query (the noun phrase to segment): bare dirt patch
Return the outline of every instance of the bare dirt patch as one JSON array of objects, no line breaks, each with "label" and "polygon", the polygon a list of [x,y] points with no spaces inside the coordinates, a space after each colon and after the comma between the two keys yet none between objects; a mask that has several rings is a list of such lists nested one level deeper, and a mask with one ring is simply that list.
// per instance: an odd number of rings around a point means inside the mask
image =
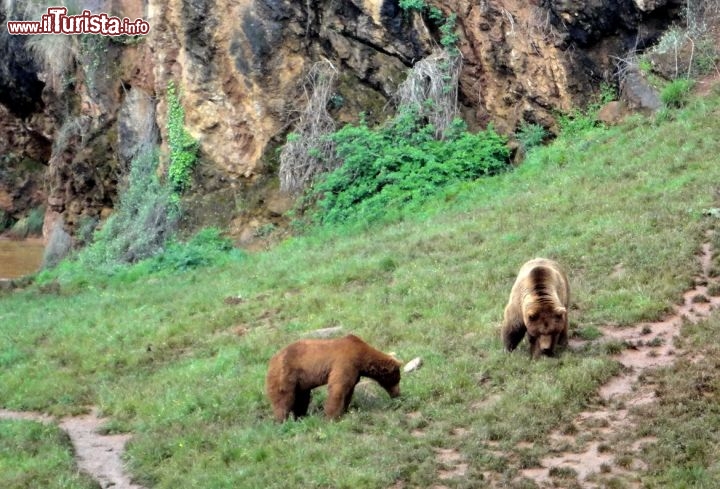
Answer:
[{"label": "bare dirt patch", "polygon": [[532,480],[541,488],[583,487],[589,489],[607,487],[611,479],[623,478],[626,487],[640,487],[639,475],[646,467],[638,455],[644,444],[653,443],[655,439],[628,440],[623,437],[631,426],[633,409],[655,401],[655,388],[642,376],[645,371],[672,364],[679,353],[674,346],[674,339],[685,322],[696,322],[705,318],[720,305],[720,297],[712,294],[718,290],[718,279],[710,276],[713,251],[710,244],[706,243],[702,247],[699,257],[701,272],[695,279],[695,286],[684,294],[682,304],[676,306],[674,312],[663,320],[621,328],[610,326],[600,328],[605,340],[618,341],[627,346],[614,357],[623,365],[622,372],[600,388],[598,403],[590,409],[579,414],[572,423],[580,436],[570,436],[557,431],[548,436],[552,454],[541,460],[540,466],[521,471],[520,477]]},{"label": "bare dirt patch", "polygon": [[112,435],[104,435],[100,433],[100,429],[106,420],[98,417],[95,408],[88,414],[63,418],[59,422],[52,417],[39,413],[13,411],[0,409],[0,419],[4,419],[39,422],[44,423],[55,423],[69,435],[73,445],[78,468],[95,479],[103,489],[109,488],[116,489],[145,489],[141,486],[133,483],[125,471],[122,456],[126,444],[131,436],[126,434]]},{"label": "bare dirt patch", "polygon": [[464,477],[468,468],[468,464],[458,450],[453,448],[435,448],[435,458],[442,468],[438,472],[438,478],[444,480]]}]

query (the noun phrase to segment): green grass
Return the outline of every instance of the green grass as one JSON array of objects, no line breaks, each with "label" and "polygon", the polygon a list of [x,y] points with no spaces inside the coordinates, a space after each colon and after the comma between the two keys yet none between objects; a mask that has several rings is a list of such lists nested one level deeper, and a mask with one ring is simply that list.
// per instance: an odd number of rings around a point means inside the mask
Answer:
[{"label": "green grass", "polygon": [[59,428],[35,422],[0,420],[0,481],[4,489],[42,488],[47,489],[95,489],[99,486],[93,480],[77,471],[69,438]]},{"label": "green grass", "polygon": [[[509,290],[522,262],[539,255],[559,260],[569,272],[572,291],[571,328],[592,341],[600,324],[625,324],[658,318],[670,309],[699,269],[695,256],[707,230],[718,224],[702,210],[717,206],[717,183],[720,179],[720,102],[715,99],[692,102],[661,125],[639,117],[611,129],[594,128],[534,150],[523,165],[513,172],[456,185],[393,224],[327,228],[288,240],[274,249],[213,267],[152,275],[121,275],[110,281],[59,277],[59,286],[39,287],[0,297],[0,405],[14,409],[39,410],[58,415],[76,413],[96,404],[109,419],[108,430],[135,434],[126,452],[130,469],[140,482],[155,488],[292,487],[376,488],[403,481],[405,487],[482,486],[484,471],[498,472],[502,481],[510,481],[521,467],[534,465],[546,451],[545,437],[551,430],[570,422],[618,367],[601,347],[567,352],[557,359],[528,360],[525,342],[512,356],[503,352],[497,331]],[[421,355],[424,367],[402,379],[402,397],[390,400],[377,386],[357,390],[349,414],[336,423],[323,420],[319,401],[312,405],[310,418],[281,425],[273,423],[263,387],[267,361],[275,351],[313,329],[339,325],[405,360]],[[455,448],[470,464],[464,480],[439,481],[434,448]],[[237,305],[223,302],[227,296],[243,298]],[[519,441],[532,442],[531,448],[515,448]],[[241,337],[234,333],[239,326],[247,330]],[[612,273],[622,263],[623,275]]]}]

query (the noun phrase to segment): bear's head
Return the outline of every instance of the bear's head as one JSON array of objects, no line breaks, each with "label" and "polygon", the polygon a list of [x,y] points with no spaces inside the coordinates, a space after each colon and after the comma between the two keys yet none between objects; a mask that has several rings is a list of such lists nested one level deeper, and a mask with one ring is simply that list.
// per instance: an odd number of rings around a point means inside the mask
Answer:
[{"label": "bear's head", "polygon": [[386,390],[390,397],[398,397],[400,394],[400,388],[401,370],[402,362],[392,357],[389,357],[387,363],[383,367],[381,375],[377,379],[378,383]]},{"label": "bear's head", "polygon": [[559,334],[563,332],[566,328],[567,320],[567,312],[566,308],[555,304],[545,302],[531,302],[527,307],[523,308],[523,319],[527,330],[527,334],[532,347],[531,349],[534,355],[542,354],[548,356],[552,356],[554,352],[554,348]]}]

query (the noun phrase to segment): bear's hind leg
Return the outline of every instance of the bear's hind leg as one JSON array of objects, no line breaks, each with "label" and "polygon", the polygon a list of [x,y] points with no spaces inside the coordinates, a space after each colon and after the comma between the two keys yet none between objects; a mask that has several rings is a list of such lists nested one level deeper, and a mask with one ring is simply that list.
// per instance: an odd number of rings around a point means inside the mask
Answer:
[{"label": "bear's hind leg", "polygon": [[309,405],[311,398],[311,390],[305,390],[295,389],[295,400],[292,409],[293,413],[297,419],[298,418],[306,415],[308,410]]}]

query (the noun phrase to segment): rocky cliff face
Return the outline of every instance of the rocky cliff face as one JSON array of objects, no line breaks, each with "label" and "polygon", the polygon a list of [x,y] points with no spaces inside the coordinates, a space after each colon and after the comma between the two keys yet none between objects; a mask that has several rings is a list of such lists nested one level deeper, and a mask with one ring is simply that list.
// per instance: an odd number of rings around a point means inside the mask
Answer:
[{"label": "rocky cliff face", "polygon": [[[71,65],[60,76],[28,53],[29,36],[0,36],[3,63],[0,69],[0,136],[5,167],[16,169],[30,158],[43,176],[35,181],[32,201],[18,195],[17,172],[0,179],[0,207],[16,216],[44,199],[48,210],[48,222],[61,217],[70,230],[105,217],[115,204],[119,185],[136,150],[158,128],[162,145],[167,139],[165,94],[170,81],[180,88],[188,131],[200,141],[200,162],[188,202],[187,227],[218,224],[249,241],[264,224],[278,222],[291,201],[277,191],[275,154],[303,101],[303,76],[315,61],[328,58],[340,71],[334,115],[340,121],[353,121],[362,110],[373,120],[383,119],[386,104],[409,67],[436,48],[440,32],[417,11],[403,11],[396,0],[194,0],[85,1],[93,11],[149,21],[151,33],[141,40],[72,36]],[[555,111],[583,105],[601,81],[612,81],[613,56],[622,56],[635,47],[651,43],[676,15],[678,4],[671,0],[481,0],[435,0],[426,2],[457,16],[458,46],[464,59],[459,91],[463,117],[475,128],[490,123],[510,134],[522,120],[553,128]],[[17,10],[0,12],[2,22],[38,13]]]}]

